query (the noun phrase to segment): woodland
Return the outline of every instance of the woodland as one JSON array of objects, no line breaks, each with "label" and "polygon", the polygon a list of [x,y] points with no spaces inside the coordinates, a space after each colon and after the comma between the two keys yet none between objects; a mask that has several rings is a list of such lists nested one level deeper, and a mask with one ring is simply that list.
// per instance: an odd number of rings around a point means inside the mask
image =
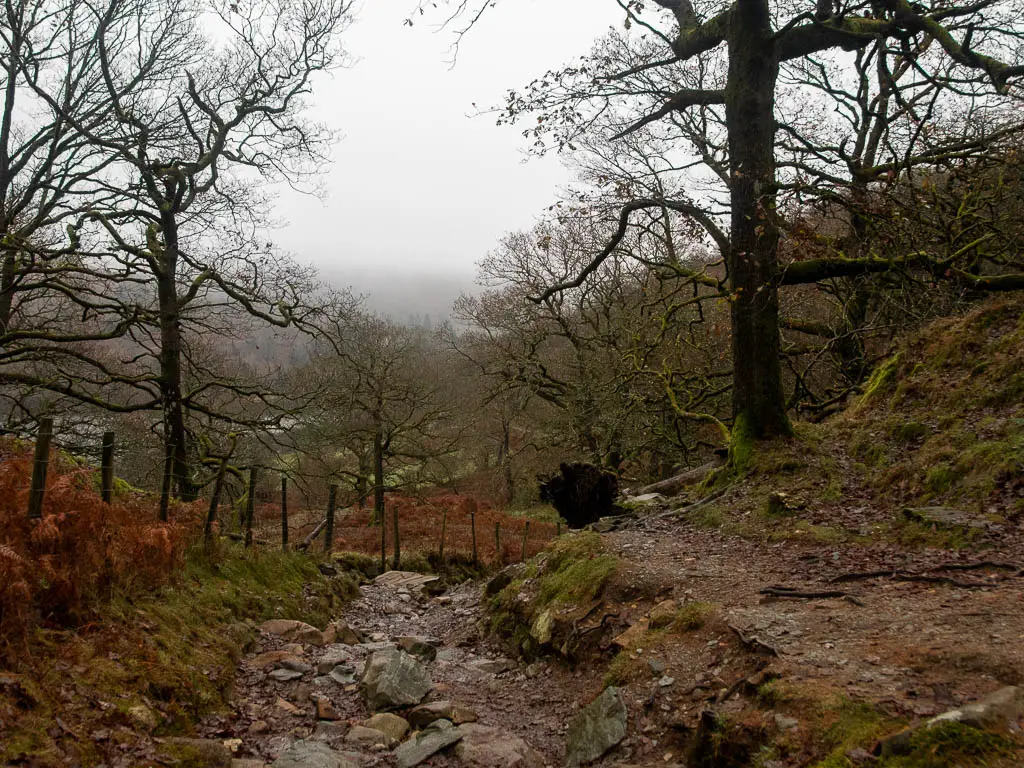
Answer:
[{"label": "woodland", "polygon": [[[555,540],[555,554],[539,557],[556,571],[576,556],[597,567],[602,548],[687,540],[697,551],[708,544],[657,526],[681,520],[745,541],[776,542],[774,525],[797,514],[804,539],[865,560],[892,577],[947,563],[934,552],[973,551],[936,520],[907,516],[898,529],[870,527],[901,508],[959,506],[980,521],[955,528],[1013,531],[1024,508],[1024,3],[1019,0],[617,0],[622,22],[564,66],[523,84],[478,117],[520,133],[530,153],[560,155],[575,180],[529,231],[510,231],[480,257],[476,290],[460,297],[443,325],[415,326],[372,311],[273,241],[276,184],[316,194],[340,127],[320,124],[310,116],[320,76],[349,65],[346,44],[359,8],[350,0],[7,0],[0,13],[0,743],[42,726],[52,709],[43,670],[83,638],[82,627],[123,625],[148,600],[180,612],[172,621],[223,622],[224,593],[171,597],[182,581],[211,585],[229,578],[236,619],[336,619],[353,579],[382,566],[480,578],[488,567],[530,557]],[[586,533],[562,538],[565,520],[579,528],[537,484],[587,465],[622,491],[688,489],[661,511],[647,534],[594,546]],[[188,764],[154,757],[149,743],[111,758],[110,724],[56,725],[2,753],[13,765]],[[748,730],[730,731],[739,753],[707,751],[708,733],[729,730],[712,717],[673,728],[695,734],[688,765],[853,766],[865,736],[838,739],[831,748],[808,735],[755,764]],[[492,0],[440,0],[409,8],[406,34],[441,24],[458,67],[458,42],[488,20]],[[149,691],[144,708],[161,712],[163,724],[148,731],[186,734],[230,688]],[[530,635],[543,612],[516,603],[506,583],[491,595],[496,613]],[[895,762],[883,752],[871,758],[880,766],[973,765],[1018,747],[988,742],[961,762]],[[1015,537],[986,539],[997,554],[977,555],[997,570],[1018,556]],[[627,644],[609,675],[628,686],[640,654]],[[77,727],[102,731],[99,747],[59,747]],[[523,643],[523,634],[504,633],[528,663],[553,641]],[[192,652],[167,637],[153,642],[179,664]],[[872,545],[900,547],[900,566],[874,558]],[[885,711],[871,727],[883,731],[915,713]],[[737,543],[737,559],[786,579]],[[359,550],[346,561],[319,555],[322,548]],[[690,628],[701,632],[717,609],[699,610]],[[408,527],[408,562],[400,560],[399,522]],[[840,707],[819,730],[856,717]],[[185,620],[188,601],[214,601]]]}]

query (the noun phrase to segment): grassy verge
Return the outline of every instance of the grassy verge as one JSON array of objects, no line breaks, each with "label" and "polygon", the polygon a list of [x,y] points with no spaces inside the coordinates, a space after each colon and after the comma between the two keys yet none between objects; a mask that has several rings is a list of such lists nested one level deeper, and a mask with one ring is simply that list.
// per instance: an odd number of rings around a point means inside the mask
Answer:
[{"label": "grassy verge", "polygon": [[71,631],[37,630],[28,650],[0,680],[0,722],[0,764],[25,759],[38,766],[63,765],[68,758],[84,766],[99,765],[119,744],[136,739],[140,730],[162,735],[188,733],[195,719],[224,705],[240,656],[255,637],[257,622],[271,618],[299,619],[322,628],[354,593],[356,581],[346,574],[330,579],[320,574],[317,561],[304,554],[251,551],[229,546],[212,557],[193,551],[175,583],[143,598],[130,599],[116,596],[98,610],[96,621]]}]

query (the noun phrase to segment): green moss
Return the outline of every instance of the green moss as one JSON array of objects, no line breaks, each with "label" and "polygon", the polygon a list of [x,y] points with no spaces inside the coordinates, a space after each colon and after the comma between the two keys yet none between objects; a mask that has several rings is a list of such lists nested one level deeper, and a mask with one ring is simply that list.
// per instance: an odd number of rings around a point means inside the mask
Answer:
[{"label": "green moss", "polygon": [[900,365],[901,355],[897,353],[883,362],[872,374],[865,387],[865,391],[860,400],[859,405],[867,404],[893,388]]},{"label": "green moss", "polygon": [[679,632],[693,631],[702,628],[713,615],[717,612],[718,608],[715,604],[701,601],[692,601],[686,603],[678,609],[670,625],[670,629]]},{"label": "green moss", "polygon": [[879,768],[964,768],[968,766],[984,766],[992,759],[1014,755],[1017,748],[1015,743],[1006,737],[951,721],[933,728],[921,728],[914,732],[909,741],[909,754],[885,757],[878,764]]},{"label": "green moss", "polygon": [[564,537],[556,541],[552,547],[543,574],[540,579],[538,597],[538,607],[563,604],[571,605],[589,603],[597,597],[616,569],[617,561],[613,556],[604,554],[600,535],[592,532],[584,532],[571,537]]},{"label": "green moss", "polygon": [[[536,557],[524,570],[524,574],[510,583],[489,602],[491,630],[511,640],[524,657],[532,657],[539,651],[538,642],[530,632],[540,617],[547,612],[555,614],[564,622],[565,618],[584,614],[599,596],[617,569],[618,560],[605,552],[601,536],[593,531],[565,535],[555,540],[547,550]],[[563,652],[571,654],[572,648],[563,648]],[[566,638],[554,638],[556,645]]]},{"label": "green moss", "polygon": [[901,443],[913,443],[925,437],[930,431],[926,425],[916,421],[907,421],[893,425],[890,429],[890,434],[893,439]]},{"label": "green moss", "polygon": [[934,494],[942,494],[948,491],[962,475],[962,472],[955,467],[947,463],[943,463],[929,469],[925,478],[925,488],[930,492]]},{"label": "green moss", "polygon": [[645,675],[645,659],[628,650],[622,650],[615,657],[609,665],[606,671],[603,682],[605,687],[614,686],[621,687],[642,679]]},{"label": "green moss", "polygon": [[379,557],[375,557],[361,552],[342,551],[333,553],[330,557],[342,568],[360,574],[364,577],[370,579],[380,575],[381,570]]},{"label": "green moss", "polygon": [[742,473],[748,468],[755,454],[756,439],[752,429],[749,424],[746,415],[741,413],[737,416],[731,432],[729,451],[730,466],[736,473]]}]

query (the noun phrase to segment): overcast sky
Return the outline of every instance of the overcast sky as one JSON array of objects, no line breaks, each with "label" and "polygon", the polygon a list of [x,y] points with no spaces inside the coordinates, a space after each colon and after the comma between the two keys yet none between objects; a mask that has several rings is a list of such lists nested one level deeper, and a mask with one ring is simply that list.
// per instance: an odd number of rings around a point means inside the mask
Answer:
[{"label": "overcast sky", "polygon": [[528,228],[570,177],[556,157],[524,161],[526,141],[518,128],[496,127],[494,116],[471,117],[474,102],[482,107],[501,103],[508,88],[517,87],[589,50],[593,41],[610,25],[621,23],[621,12],[612,0],[505,0],[486,15],[480,26],[464,39],[455,68],[449,68],[451,34],[434,30],[442,15],[423,17],[412,29],[402,24],[415,0],[362,0],[346,39],[354,65],[316,83],[315,116],[343,133],[323,182],[329,195],[325,203],[287,191],[281,197],[276,213],[289,224],[277,233],[277,240],[303,262],[315,262],[332,282],[366,282],[358,276],[370,270],[443,273],[472,278],[475,264],[506,230]]}]

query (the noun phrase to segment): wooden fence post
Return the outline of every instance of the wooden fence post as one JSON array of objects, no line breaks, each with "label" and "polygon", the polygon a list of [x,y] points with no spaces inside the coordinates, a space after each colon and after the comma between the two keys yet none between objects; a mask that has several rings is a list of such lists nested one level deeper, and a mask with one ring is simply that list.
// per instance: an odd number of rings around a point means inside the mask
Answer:
[{"label": "wooden fence post", "polygon": [[527,543],[529,532],[530,526],[530,522],[531,521],[527,520],[524,529],[522,538],[521,553],[521,561],[525,563],[527,552]]},{"label": "wooden fence post", "polygon": [[478,558],[477,541],[475,523],[475,512],[470,512],[471,524],[472,554],[472,561],[474,565],[478,563]]},{"label": "wooden fence post", "polygon": [[234,449],[234,442],[232,442],[232,448],[222,459],[216,477],[212,496],[206,522],[204,529],[204,537],[208,545],[212,541],[213,526],[217,519],[220,499],[222,492],[228,464]]},{"label": "wooden fence post", "polygon": [[557,529],[556,536],[560,537],[561,535],[561,521],[560,518],[557,522]]},{"label": "wooden fence post", "polygon": [[446,533],[447,509],[444,509],[442,513],[442,520],[439,553],[439,559],[442,564],[444,563],[444,553]]},{"label": "wooden fence post", "polygon": [[109,431],[104,433],[102,440],[101,461],[101,498],[104,503],[110,504],[112,502],[114,471],[113,473],[113,464],[115,444],[115,432]]},{"label": "wooden fence post", "polygon": [[289,530],[287,500],[287,477],[282,474],[281,481],[281,521],[282,543],[282,550],[286,552],[288,548]]},{"label": "wooden fence post", "polygon": [[335,514],[337,495],[337,485],[333,484],[329,488],[329,493],[327,513],[327,521],[325,533],[324,551],[329,554],[333,548]]},{"label": "wooden fence post", "polygon": [[159,508],[159,519],[163,522],[167,522],[169,518],[169,511],[172,480],[173,452],[171,446],[166,446]]},{"label": "wooden fence post", "polygon": [[40,420],[36,443],[28,507],[28,518],[33,519],[41,519],[45,494],[45,487],[48,468],[49,454],[53,431],[53,422],[52,418],[47,417]]},{"label": "wooden fence post", "polygon": [[495,522],[495,543],[498,563],[503,565],[503,559],[501,547],[501,528],[500,521]]},{"label": "wooden fence post", "polygon": [[379,518],[380,530],[380,556],[381,572],[387,571],[386,555],[386,514],[382,513]]},{"label": "wooden fence post", "polygon": [[252,529],[254,516],[255,496],[258,470],[255,466],[250,468],[245,517],[245,548],[251,547],[253,539]]}]

